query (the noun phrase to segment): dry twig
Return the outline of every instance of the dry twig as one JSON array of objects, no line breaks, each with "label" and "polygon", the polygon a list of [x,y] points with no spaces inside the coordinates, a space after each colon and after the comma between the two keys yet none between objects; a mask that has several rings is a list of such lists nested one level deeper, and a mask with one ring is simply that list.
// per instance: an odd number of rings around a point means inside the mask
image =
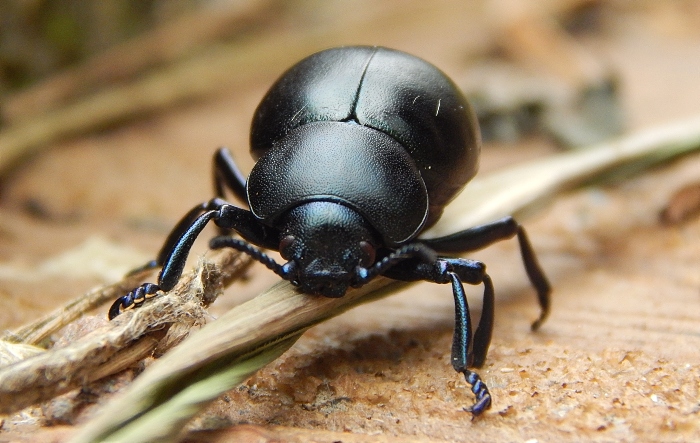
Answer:
[{"label": "dry twig", "polygon": [[139,272],[124,277],[120,282],[96,288],[60,307],[37,320],[10,333],[5,333],[3,340],[7,342],[34,345],[38,345],[47,338],[86,313],[112,300],[134,288],[145,276],[146,272]]},{"label": "dry twig", "polygon": [[[233,252],[218,254],[216,262],[203,262],[196,271],[185,276],[173,291],[171,297],[161,297],[134,313],[91,333],[80,340],[63,348],[51,350],[6,367],[0,368],[0,414],[7,414],[49,399],[90,382],[125,369],[151,353],[160,342],[162,352],[180,342],[193,326],[205,324],[206,308],[221,292],[224,286],[239,276],[250,260],[245,256]],[[74,307],[81,304],[74,301],[69,304]],[[161,340],[166,330],[169,335]],[[30,327],[22,330],[36,330]]]}]

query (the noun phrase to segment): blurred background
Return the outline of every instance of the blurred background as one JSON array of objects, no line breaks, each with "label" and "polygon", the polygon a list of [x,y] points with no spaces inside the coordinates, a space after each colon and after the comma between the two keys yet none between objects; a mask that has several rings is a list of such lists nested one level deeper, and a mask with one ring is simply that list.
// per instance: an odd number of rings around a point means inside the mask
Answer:
[{"label": "blurred background", "polygon": [[[244,172],[254,164],[247,152],[251,115],[269,85],[296,61],[316,51],[338,45],[381,45],[401,49],[434,63],[460,85],[477,110],[484,138],[482,173],[566,151],[697,114],[700,107],[700,0],[134,0],[83,2],[74,0],[0,0],[0,329],[13,329],[66,302],[94,285],[117,280],[123,273],[153,257],[171,227],[190,207],[211,197],[211,155],[222,144],[230,147]],[[497,401],[499,423],[470,422],[460,405],[469,404],[469,393],[456,392],[448,360],[453,302],[445,286],[421,286],[313,329],[286,358],[214,408],[202,429],[236,429],[242,423],[313,432],[385,433],[405,441],[464,441],[465,426],[474,438],[698,439],[697,350],[700,226],[694,217],[672,220],[669,228],[658,217],[677,191],[700,182],[700,159],[695,155],[615,188],[596,188],[566,197],[526,224],[555,289],[554,313],[541,334],[530,334],[536,304],[512,244],[500,245],[476,256],[488,264],[500,295],[494,345],[486,370]],[[627,351],[640,363],[620,387],[654,366],[681,378],[616,391],[619,379],[600,377],[592,382],[589,366],[560,372],[570,359],[609,365],[627,361]],[[277,279],[257,267],[213,307],[214,316],[252,297]],[[85,418],[81,409],[62,416],[38,411],[24,425],[16,418],[3,421],[3,430],[27,435],[58,423],[70,426]],[[664,410],[646,399],[664,382]],[[320,400],[350,397],[327,405]]]}]

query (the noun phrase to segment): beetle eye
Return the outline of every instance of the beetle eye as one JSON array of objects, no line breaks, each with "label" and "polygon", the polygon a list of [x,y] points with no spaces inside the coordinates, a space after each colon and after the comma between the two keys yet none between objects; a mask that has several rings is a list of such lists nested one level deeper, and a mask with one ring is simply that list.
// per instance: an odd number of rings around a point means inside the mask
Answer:
[{"label": "beetle eye", "polygon": [[360,246],[361,254],[360,261],[359,265],[363,267],[369,267],[374,263],[375,259],[375,248],[369,243],[365,241],[361,241],[359,245]]},{"label": "beetle eye", "polygon": [[283,258],[290,261],[292,254],[294,245],[296,242],[296,238],[291,235],[287,235],[281,239],[279,246],[279,251]]}]

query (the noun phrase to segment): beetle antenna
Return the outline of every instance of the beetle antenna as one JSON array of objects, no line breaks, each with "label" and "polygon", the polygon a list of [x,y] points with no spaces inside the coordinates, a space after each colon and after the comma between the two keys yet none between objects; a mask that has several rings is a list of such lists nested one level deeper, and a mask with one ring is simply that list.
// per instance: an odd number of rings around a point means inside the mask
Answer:
[{"label": "beetle antenna", "polygon": [[296,268],[293,262],[286,263],[285,265],[280,265],[271,257],[258,248],[243,240],[234,238],[227,236],[218,236],[211,239],[209,245],[211,249],[233,248],[250,256],[257,261],[261,263],[285,280],[291,281],[296,278]]},{"label": "beetle antenna", "polygon": [[417,258],[426,263],[432,263],[437,260],[437,256],[436,252],[424,244],[418,243],[414,243],[403,246],[375,263],[374,265],[368,268],[358,267],[356,270],[355,281],[353,285],[355,287],[361,286],[378,276],[383,274],[387,270],[396,264],[404,260],[412,258]]}]

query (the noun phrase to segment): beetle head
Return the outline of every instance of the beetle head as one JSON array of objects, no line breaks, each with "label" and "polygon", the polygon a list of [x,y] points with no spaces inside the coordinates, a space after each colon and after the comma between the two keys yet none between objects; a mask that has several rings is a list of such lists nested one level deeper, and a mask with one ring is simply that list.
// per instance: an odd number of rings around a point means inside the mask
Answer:
[{"label": "beetle head", "polygon": [[286,269],[293,269],[292,281],[305,293],[319,294],[328,297],[342,297],[352,284],[359,268],[367,268],[374,263],[377,237],[373,230],[360,214],[348,207],[334,202],[315,201],[303,204],[292,209],[283,216],[279,250],[283,258],[287,260]]}]

